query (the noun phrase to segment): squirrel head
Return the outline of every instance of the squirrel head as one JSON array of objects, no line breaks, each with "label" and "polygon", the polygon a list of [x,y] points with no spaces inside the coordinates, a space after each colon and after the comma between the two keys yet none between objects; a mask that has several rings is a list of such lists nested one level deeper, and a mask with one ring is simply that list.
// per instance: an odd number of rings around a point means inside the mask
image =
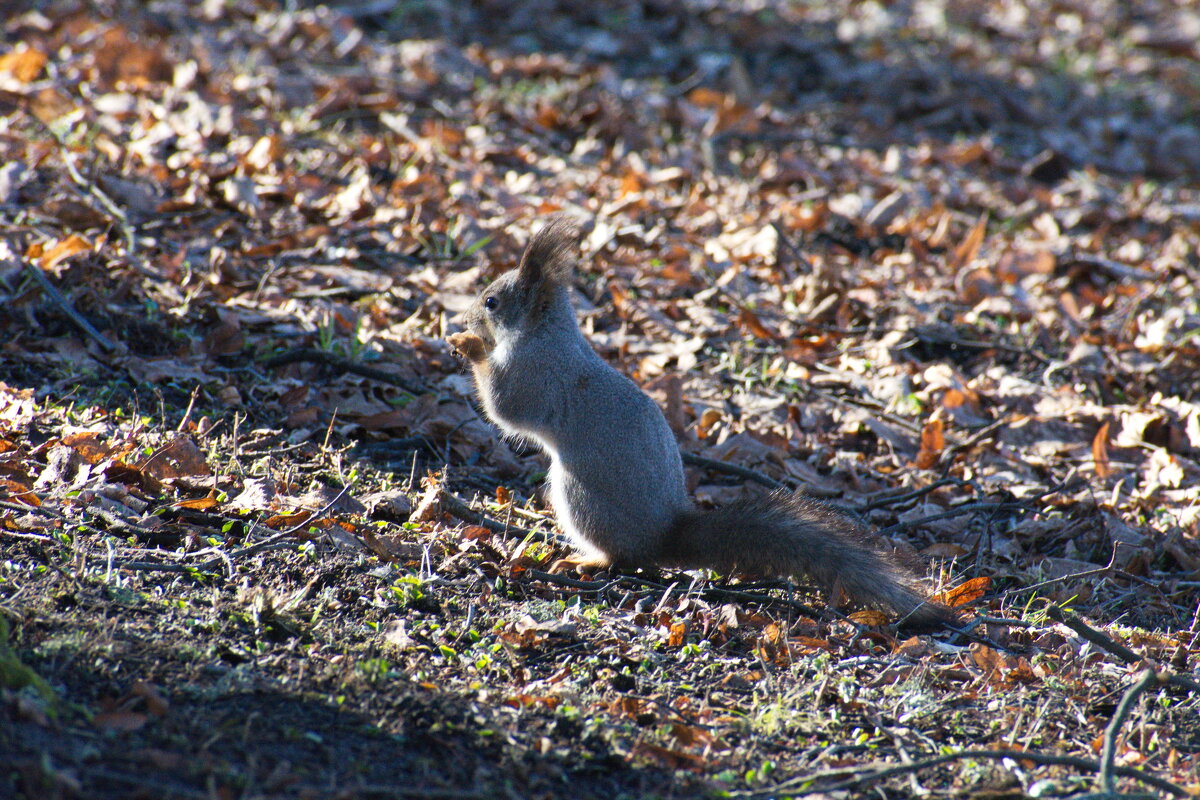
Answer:
[{"label": "squirrel head", "polygon": [[483,361],[496,348],[508,345],[537,327],[547,315],[561,288],[568,285],[572,276],[574,259],[573,252],[579,236],[578,226],[566,216],[555,215],[532,237],[517,268],[506,272],[486,288],[466,312],[464,322],[469,335],[455,334],[450,340],[451,344],[473,362]]}]

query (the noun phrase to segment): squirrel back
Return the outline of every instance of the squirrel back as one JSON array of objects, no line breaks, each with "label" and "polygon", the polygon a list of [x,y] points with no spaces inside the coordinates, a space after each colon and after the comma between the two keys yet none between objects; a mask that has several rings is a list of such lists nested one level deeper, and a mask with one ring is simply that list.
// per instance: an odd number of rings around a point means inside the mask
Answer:
[{"label": "squirrel back", "polygon": [[836,597],[843,591],[856,601],[898,614],[909,628],[932,628],[954,620],[950,610],[925,600],[915,575],[851,520],[825,506],[788,493],[777,493],[709,511],[698,510],[688,498],[678,445],[660,409],[637,385],[607,364],[588,344],[577,324],[568,296],[578,229],[565,218],[555,217],[531,239],[518,267],[488,285],[465,315],[466,331],[447,338],[470,362],[484,411],[507,435],[534,442],[550,456],[550,497],[561,526],[591,565],[654,566],[750,573],[764,577],[805,577]]}]

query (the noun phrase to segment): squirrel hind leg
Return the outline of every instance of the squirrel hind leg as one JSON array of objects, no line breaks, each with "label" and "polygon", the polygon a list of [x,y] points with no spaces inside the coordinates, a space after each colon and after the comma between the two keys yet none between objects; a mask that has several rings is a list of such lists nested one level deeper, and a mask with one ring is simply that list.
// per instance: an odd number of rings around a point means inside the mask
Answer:
[{"label": "squirrel hind leg", "polygon": [[612,566],[613,562],[604,555],[596,553],[589,554],[578,553],[557,560],[551,565],[548,571],[553,574],[560,574],[573,571],[579,574],[602,571]]}]

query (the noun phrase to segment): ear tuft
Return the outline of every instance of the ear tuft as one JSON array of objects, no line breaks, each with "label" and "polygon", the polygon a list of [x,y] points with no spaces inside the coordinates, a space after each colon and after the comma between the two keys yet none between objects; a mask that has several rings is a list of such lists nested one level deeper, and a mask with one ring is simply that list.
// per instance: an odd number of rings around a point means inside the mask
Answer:
[{"label": "ear tuft", "polygon": [[523,283],[534,286],[549,286],[566,284],[570,279],[574,263],[574,253],[580,234],[579,226],[566,215],[554,215],[549,218],[546,223],[531,239],[522,257],[518,270],[519,279]]}]

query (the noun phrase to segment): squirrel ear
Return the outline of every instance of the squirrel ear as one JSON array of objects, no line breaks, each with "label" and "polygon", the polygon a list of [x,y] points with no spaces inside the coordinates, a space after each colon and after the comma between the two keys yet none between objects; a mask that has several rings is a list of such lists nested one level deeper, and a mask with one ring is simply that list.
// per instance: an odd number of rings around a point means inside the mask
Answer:
[{"label": "squirrel ear", "polygon": [[566,284],[570,279],[574,262],[574,250],[580,234],[579,225],[564,215],[553,215],[547,222],[531,239],[521,259],[518,269],[518,280],[528,286],[539,287]]}]

